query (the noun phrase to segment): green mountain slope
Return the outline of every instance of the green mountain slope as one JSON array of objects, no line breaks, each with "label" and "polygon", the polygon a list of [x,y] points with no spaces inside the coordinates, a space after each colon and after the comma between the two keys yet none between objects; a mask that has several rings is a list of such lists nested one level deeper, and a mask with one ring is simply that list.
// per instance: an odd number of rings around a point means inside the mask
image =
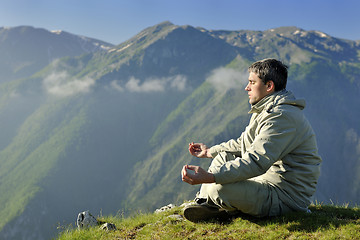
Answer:
[{"label": "green mountain slope", "polygon": [[[67,57],[54,62],[32,77],[15,80],[1,85],[4,93],[0,111],[3,121],[0,125],[8,137],[1,140],[2,149],[0,153],[1,187],[4,193],[1,199],[3,206],[9,206],[0,211],[2,229],[0,238],[19,239],[31,236],[35,238],[48,238],[55,235],[57,223],[63,221],[72,222],[72,213],[81,211],[85,208],[110,213],[120,209],[120,201],[124,198],[127,184],[127,174],[136,162],[144,158],[149,149],[148,142],[160,121],[199,84],[208,72],[233,58],[234,54],[232,47],[191,27],[179,27],[165,23],[150,31],[145,30],[146,42],[143,35],[133,38],[137,43],[125,50],[117,51],[117,47],[106,52],[102,51],[76,57]],[[212,59],[223,54],[223,58],[207,62],[193,63],[185,60],[190,54],[200,59],[204,54]],[[159,66],[157,61],[152,61],[154,55],[158,56],[165,66]],[[181,36],[182,45],[171,43],[177,38]],[[29,105],[22,112],[24,104]],[[208,51],[209,47],[214,50]]]},{"label": "green mountain slope", "polygon": [[43,180],[56,165],[59,158],[65,157],[68,148],[74,144],[82,127],[85,123],[84,114],[73,102],[72,108],[69,108],[69,101],[64,102],[56,102],[45,104],[37,110],[30,116],[26,120],[20,127],[16,136],[8,146],[0,152],[1,166],[0,179],[1,183],[0,187],[0,191],[7,194],[1,194],[0,201],[2,207],[0,212],[1,224],[1,228],[6,223],[23,212],[26,206],[39,190]]}]

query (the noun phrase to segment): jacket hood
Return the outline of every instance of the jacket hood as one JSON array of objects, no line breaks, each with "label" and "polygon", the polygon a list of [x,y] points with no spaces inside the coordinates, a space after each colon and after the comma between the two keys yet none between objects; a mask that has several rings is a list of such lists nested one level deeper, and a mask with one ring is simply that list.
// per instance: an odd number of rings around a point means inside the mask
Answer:
[{"label": "jacket hood", "polygon": [[294,95],[291,91],[283,90],[276,92],[267,96],[262,99],[257,103],[250,108],[252,109],[248,112],[251,113],[258,113],[262,111],[265,108],[268,112],[273,108],[278,105],[291,105],[297,107],[302,110],[304,109],[306,105],[305,100],[301,99],[296,99]]}]

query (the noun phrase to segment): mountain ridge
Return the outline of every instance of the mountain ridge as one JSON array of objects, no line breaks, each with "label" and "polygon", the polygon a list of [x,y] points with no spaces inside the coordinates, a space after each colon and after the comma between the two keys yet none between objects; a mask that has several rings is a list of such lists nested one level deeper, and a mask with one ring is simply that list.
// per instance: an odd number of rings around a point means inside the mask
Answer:
[{"label": "mountain ridge", "polygon": [[[210,34],[216,37],[224,39],[229,43],[235,46],[241,46],[245,45],[253,47],[253,50],[263,57],[266,57],[267,52],[259,52],[260,47],[257,51],[256,47],[266,44],[265,46],[269,46],[267,42],[275,36],[280,37],[280,47],[284,48],[288,45],[292,46],[288,51],[293,47],[292,51],[294,54],[294,49],[301,47],[308,50],[308,54],[313,55],[314,51],[318,55],[321,53],[325,53],[324,57],[332,57],[341,61],[345,60],[353,62],[358,62],[359,58],[357,51],[360,49],[360,45],[355,41],[331,37],[331,36],[319,31],[314,30],[308,31],[295,27],[278,27],[280,28],[275,28],[264,31],[252,31],[248,30],[232,31],[209,31]],[[302,63],[298,61],[293,61],[287,56],[284,54],[276,56],[290,63]],[[303,61],[308,62],[311,60],[309,59]],[[325,54],[330,50],[330,54]]]},{"label": "mountain ridge", "polygon": [[75,56],[100,50],[105,50],[111,47],[112,45],[99,40],[76,35],[64,31],[58,32],[53,32],[40,28],[36,28],[29,26],[17,26],[19,27],[4,28],[0,28],[0,82],[15,80],[17,78],[27,77],[39,71],[54,60],[66,56]]}]

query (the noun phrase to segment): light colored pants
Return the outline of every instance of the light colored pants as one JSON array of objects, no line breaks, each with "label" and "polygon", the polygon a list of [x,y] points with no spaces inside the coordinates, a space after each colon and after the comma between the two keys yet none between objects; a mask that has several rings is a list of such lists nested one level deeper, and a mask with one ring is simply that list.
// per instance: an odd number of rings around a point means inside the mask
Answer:
[{"label": "light colored pants", "polygon": [[[221,208],[230,211],[234,211],[238,210],[247,214],[260,217],[267,216],[274,216],[283,214],[291,211],[291,209],[285,205],[283,203],[278,197],[278,195],[274,187],[258,177],[247,180],[225,184],[218,184],[214,183],[210,184],[202,184],[200,191],[197,195],[197,198],[205,198],[209,204],[214,204]],[[213,160],[209,168],[209,172],[213,172],[226,162],[235,158],[232,154],[224,152],[220,152]]]}]

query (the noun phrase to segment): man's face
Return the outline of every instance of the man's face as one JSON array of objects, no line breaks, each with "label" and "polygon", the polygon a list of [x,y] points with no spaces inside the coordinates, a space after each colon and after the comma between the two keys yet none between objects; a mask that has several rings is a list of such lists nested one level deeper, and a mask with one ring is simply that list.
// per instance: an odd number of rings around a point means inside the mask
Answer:
[{"label": "man's face", "polygon": [[260,78],[253,72],[250,72],[249,77],[249,82],[245,89],[248,93],[249,97],[249,103],[252,105],[256,104],[258,102],[263,98],[269,94],[273,92],[274,91],[269,90],[269,88],[268,84],[264,84]]}]

